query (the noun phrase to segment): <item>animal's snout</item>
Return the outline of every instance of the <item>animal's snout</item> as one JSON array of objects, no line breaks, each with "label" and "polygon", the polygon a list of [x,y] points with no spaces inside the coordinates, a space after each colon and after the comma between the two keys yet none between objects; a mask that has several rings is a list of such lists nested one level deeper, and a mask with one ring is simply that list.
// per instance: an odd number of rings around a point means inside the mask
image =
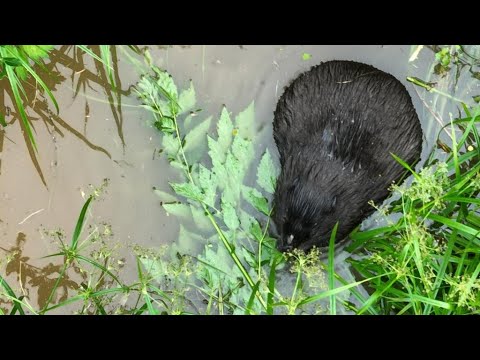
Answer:
[{"label": "animal's snout", "polygon": [[293,243],[294,235],[290,234],[286,236],[282,236],[282,237],[278,246],[278,250],[282,252],[286,252],[293,249]]}]

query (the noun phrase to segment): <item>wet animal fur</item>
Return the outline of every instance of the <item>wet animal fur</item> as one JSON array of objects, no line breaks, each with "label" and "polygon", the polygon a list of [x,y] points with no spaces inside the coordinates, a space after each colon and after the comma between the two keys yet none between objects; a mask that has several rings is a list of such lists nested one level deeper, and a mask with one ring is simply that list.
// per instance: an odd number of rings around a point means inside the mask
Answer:
[{"label": "wet animal fur", "polygon": [[372,200],[378,205],[389,195],[388,188],[394,180],[397,184],[405,169],[393,159],[390,152],[412,165],[419,160],[422,146],[422,129],[410,97],[404,86],[393,76],[366,64],[350,61],[330,61],[321,64],[302,74],[289,85],[279,100],[274,115],[273,132],[280,156],[281,170],[274,198],[274,220],[279,237],[278,248],[283,251],[295,247],[306,250],[314,246],[327,247],[333,225],[338,221],[337,243],[347,237],[350,232],[375,210],[368,202]]}]

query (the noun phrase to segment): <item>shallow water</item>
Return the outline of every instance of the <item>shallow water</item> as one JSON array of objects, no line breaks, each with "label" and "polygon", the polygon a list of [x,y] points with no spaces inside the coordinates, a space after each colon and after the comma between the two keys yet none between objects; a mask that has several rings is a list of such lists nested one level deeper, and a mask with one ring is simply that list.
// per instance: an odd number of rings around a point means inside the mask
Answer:
[{"label": "shallow water", "polygon": [[[178,223],[172,216],[168,217],[153,194],[152,187],[167,189],[172,173],[165,159],[160,156],[153,156],[160,143],[158,133],[148,125],[149,114],[138,106],[135,96],[128,89],[138,81],[138,72],[119,50],[118,71],[124,93],[121,109],[110,106],[106,76],[99,75],[89,56],[84,56],[85,65],[78,63],[71,47],[56,47],[50,68],[59,76],[54,92],[60,108],[59,117],[48,111],[41,98],[27,111],[30,116],[38,118],[35,125],[39,164],[46,182],[45,186],[33,164],[17,121],[7,127],[0,137],[1,164],[0,187],[0,247],[5,250],[22,249],[16,266],[7,271],[8,279],[22,278],[23,285],[34,289],[30,295],[41,297],[48,281],[41,270],[53,260],[39,258],[57,251],[59,246],[39,230],[62,228],[70,235],[84,201],[82,193],[90,193],[89,185],[100,186],[104,178],[109,180],[105,194],[89,213],[92,222],[110,224],[113,234],[110,240],[125,245],[138,244],[148,247],[155,247],[175,241],[178,234]],[[218,115],[224,103],[233,114],[241,110],[254,100],[257,131],[265,129],[265,143],[258,143],[259,153],[266,146],[275,151],[270,129],[276,102],[287,84],[299,74],[322,61],[334,59],[349,59],[367,63],[392,74],[405,84],[412,97],[425,133],[423,159],[434,146],[439,124],[432,116],[432,111],[437,111],[442,119],[450,112],[457,115],[455,102],[445,99],[440,100],[407,82],[405,77],[414,76],[425,79],[434,56],[429,49],[422,50],[415,62],[409,63],[411,46],[259,46],[149,46],[155,64],[169,71],[180,88],[187,88],[189,78],[194,82],[198,102],[205,115]],[[126,264],[124,278],[128,281],[137,278],[131,251],[122,251]],[[457,91],[468,89],[465,98],[476,94],[478,88],[460,84]],[[88,78],[88,84],[74,96],[79,79]],[[0,102],[12,109],[8,96],[3,95]],[[41,118],[40,114],[51,120],[61,133]],[[373,226],[375,221],[370,219],[365,223],[366,227]],[[304,53],[312,54],[308,61],[301,58]],[[7,123],[15,118],[11,115],[6,117]],[[6,84],[4,79],[0,84],[2,91]],[[35,91],[32,87],[30,91],[33,100]]]}]

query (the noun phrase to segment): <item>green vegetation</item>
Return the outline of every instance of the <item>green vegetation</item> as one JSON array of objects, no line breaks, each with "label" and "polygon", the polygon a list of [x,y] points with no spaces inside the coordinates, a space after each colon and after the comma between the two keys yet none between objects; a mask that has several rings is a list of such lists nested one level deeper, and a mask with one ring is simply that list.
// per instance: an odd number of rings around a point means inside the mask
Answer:
[{"label": "green vegetation", "polygon": [[[31,305],[21,286],[13,286],[0,276],[0,312],[15,314],[45,314],[54,311],[96,314],[332,314],[348,312],[359,314],[477,314],[480,303],[480,199],[480,154],[477,124],[480,120],[480,108],[474,95],[463,103],[461,94],[447,91],[438,84],[451,76],[456,88],[463,70],[477,80],[478,55],[457,45],[445,47],[429,47],[434,52],[432,68],[425,80],[414,77],[406,78],[422,91],[435,97],[435,103],[446,99],[458,103],[458,116],[440,120],[443,125],[436,139],[436,147],[418,172],[396,158],[412,177],[401,186],[392,185],[392,200],[377,208],[381,223],[373,228],[353,231],[347,260],[358,277],[346,279],[336,272],[334,246],[336,226],[332,234],[328,254],[320,254],[317,248],[306,254],[296,250],[286,254],[279,253],[270,234],[271,199],[275,189],[278,168],[268,149],[257,147],[262,135],[256,132],[254,102],[235,116],[224,106],[218,118],[204,117],[198,107],[193,83],[181,91],[167,72],[152,64],[149,54],[145,52],[147,67],[136,87],[136,93],[143,107],[152,114],[152,128],[157,132],[162,148],[159,152],[176,171],[175,180],[170,182],[170,189],[153,189],[166,213],[179,219],[179,241],[153,250],[131,245],[136,261],[137,279],[131,284],[124,283],[120,271],[125,261],[118,257],[118,248],[112,244],[112,232],[107,224],[86,226],[88,209],[106,185],[92,191],[81,210],[68,244],[62,231],[49,231],[50,236],[57,240],[60,250],[46,258],[62,258],[63,262],[50,277],[39,308]],[[3,73],[22,93],[20,79],[27,74],[36,77],[22,64],[44,58],[50,48],[41,48],[45,53],[34,55],[21,47],[1,47]],[[82,51],[103,62],[112,88],[117,86],[118,78],[107,69],[113,67],[109,47],[101,47],[99,55],[80,45]],[[5,261],[7,269],[20,256],[15,249]],[[28,55],[16,62],[11,55],[15,49]],[[413,50],[411,60],[419,56],[422,46]],[[31,277],[40,276],[33,269]]]},{"label": "green vegetation", "polygon": [[[8,82],[6,92],[10,97],[16,111],[16,117],[20,119],[20,127],[23,132],[26,144],[33,162],[42,181],[46,185],[44,177],[37,159],[38,150],[34,133],[34,127],[31,117],[26,113],[29,106],[39,114],[47,124],[53,121],[45,113],[56,116],[57,122],[78,136],[81,135],[58,117],[60,110],[55,97],[47,84],[56,76],[51,68],[46,64],[55,50],[53,45],[0,45],[0,81],[5,78]],[[76,47],[93,58],[105,68],[96,68],[101,72],[108,74],[108,82],[117,96],[115,100],[110,94],[109,99],[112,106],[116,103],[120,106],[120,89],[116,87],[114,72],[114,67],[112,63],[112,54],[116,54],[115,46],[105,45],[98,46],[99,55],[90,47],[83,45],[77,45]],[[36,108],[38,94],[46,94],[55,107],[56,114],[51,113],[50,109],[46,108],[39,112]],[[8,126],[3,110],[0,114],[0,125],[4,128]],[[33,100],[29,93],[34,90]],[[0,104],[5,108],[6,104]],[[122,135],[120,129],[118,134]]]}]

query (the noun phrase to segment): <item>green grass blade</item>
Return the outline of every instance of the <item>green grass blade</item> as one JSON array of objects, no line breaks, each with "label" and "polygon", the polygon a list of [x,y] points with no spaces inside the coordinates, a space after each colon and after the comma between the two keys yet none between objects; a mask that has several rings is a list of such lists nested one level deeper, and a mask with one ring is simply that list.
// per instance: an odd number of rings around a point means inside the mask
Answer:
[{"label": "green grass blade", "polygon": [[97,55],[90,49],[86,46],[84,45],[75,45],[93,58],[97,60],[105,66],[109,68],[111,69],[109,70],[113,70],[109,64],[105,63],[103,59]]},{"label": "green grass blade", "polygon": [[472,198],[456,196],[446,196],[444,199],[444,200],[452,202],[459,202],[471,204],[475,204],[480,205],[480,199],[476,198]]},{"label": "green grass blade", "polygon": [[323,299],[350,289],[364,283],[380,277],[392,274],[393,273],[386,273],[369,278],[359,281],[354,282],[347,285],[336,288],[335,289],[326,291],[319,294],[308,297],[302,300],[299,304],[299,306],[303,305]]},{"label": "green grass blade", "polygon": [[38,152],[38,151],[29,120],[26,114],[22,99],[19,92],[19,88],[21,85],[16,75],[10,66],[5,67],[7,74],[17,107],[20,114],[21,119],[30,141],[35,151]]},{"label": "green grass blade", "polygon": [[[334,263],[335,243],[336,235],[339,223],[337,222],[334,227],[331,234],[329,242],[328,259],[328,274],[329,290],[334,290],[335,284],[335,274]],[[336,294],[331,294],[330,297],[330,315],[336,315]]]},{"label": "green grass blade", "polygon": [[71,248],[72,250],[76,250],[78,243],[79,238],[83,225],[87,209],[93,197],[91,195],[87,200],[83,206],[78,219],[76,225],[72,238],[72,243]]},{"label": "green grass blade", "polygon": [[[59,113],[59,107],[57,101],[48,87],[43,81],[29,64],[29,63],[20,57],[16,58],[19,60],[22,65],[27,71],[37,82],[45,91],[46,92],[53,103],[56,109],[57,113]],[[12,55],[14,55],[13,52]]]},{"label": "green grass blade", "polygon": [[269,290],[267,296],[267,308],[266,310],[268,315],[273,315],[273,304],[275,288],[276,274],[276,268],[279,262],[279,258],[275,258],[272,263],[271,266],[269,275],[268,290]]},{"label": "green grass blade", "polygon": [[427,298],[427,297],[416,294],[412,294],[412,299],[415,300],[423,302],[423,303],[442,308],[449,310],[452,308],[452,305],[443,301],[440,301],[435,299]]},{"label": "green grass blade", "polygon": [[467,234],[472,235],[475,237],[474,242],[478,245],[480,245],[480,241],[478,238],[479,233],[480,235],[480,231],[472,228],[466,225],[459,223],[454,220],[438,215],[434,214],[428,214],[427,217],[428,218],[434,221],[436,221],[445,225],[451,228],[451,229],[455,229]]},{"label": "green grass blade", "polygon": [[[367,308],[371,306],[375,301],[380,298],[383,293],[385,292],[392,286],[396,283],[398,279],[395,277],[395,278],[391,279],[388,283],[381,288],[376,290],[370,297],[358,312],[357,314],[360,315],[367,311]],[[386,274],[382,274],[377,277],[388,275]]]},{"label": "green grass blade", "polygon": [[417,180],[420,180],[420,176],[404,161],[400,158],[394,154],[392,153],[390,153],[393,158],[401,165],[412,173]]},{"label": "green grass blade", "polygon": [[45,303],[44,307],[40,312],[40,314],[44,314],[49,305],[53,298],[54,293],[55,293],[62,278],[66,270],[68,265],[67,262],[65,262],[59,275],[53,286],[52,290],[51,290],[48,298],[46,303]]},{"label": "green grass blade", "polygon": [[4,114],[2,113],[0,113],[0,125],[4,126],[2,127],[7,127],[7,123],[6,123]]},{"label": "green grass blade", "polygon": [[111,87],[115,90],[116,86],[113,75],[113,71],[111,58],[110,45],[100,45],[100,51],[103,65],[104,63],[105,65],[106,71],[108,76]]},{"label": "green grass blade", "polygon": [[90,264],[93,266],[98,268],[109,275],[114,280],[120,285],[122,285],[118,278],[106,268],[102,265],[96,262],[95,261],[84,256],[79,254],[77,254],[76,257],[77,260],[81,260]]},{"label": "green grass blade", "polygon": [[18,301],[14,301],[14,303],[12,311],[16,309],[21,315],[25,315],[24,311],[21,305],[21,299],[17,298],[15,294],[7,282],[6,282],[2,276],[0,276],[0,287],[3,287],[7,294],[12,298],[17,300]]},{"label": "green grass blade", "polygon": [[244,315],[251,315],[252,307],[255,299],[256,293],[258,290],[260,283],[260,279],[255,285],[249,298],[245,311]]},{"label": "green grass blade", "polygon": [[83,300],[84,300],[84,296],[82,295],[76,295],[76,296],[66,299],[66,300],[52,306],[43,310],[42,313],[46,313],[57,308],[59,308],[78,301]]}]

